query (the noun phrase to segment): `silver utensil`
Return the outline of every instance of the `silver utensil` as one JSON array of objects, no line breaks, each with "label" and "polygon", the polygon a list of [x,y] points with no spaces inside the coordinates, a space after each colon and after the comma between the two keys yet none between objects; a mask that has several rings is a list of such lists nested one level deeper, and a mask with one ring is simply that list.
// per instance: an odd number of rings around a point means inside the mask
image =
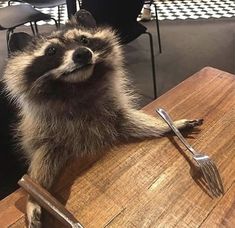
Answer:
[{"label": "silver utensil", "polygon": [[177,129],[168,113],[162,109],[157,107],[156,111],[169,126],[184,145],[192,155],[192,158],[196,161],[198,165],[201,170],[205,180],[210,190],[210,191],[214,197],[218,197],[222,194],[224,194],[224,190],[221,178],[217,168],[215,164],[211,159],[210,157],[195,150],[186,140],[182,135],[178,129]]},{"label": "silver utensil", "polygon": [[36,200],[38,204],[44,208],[53,215],[59,220],[66,225],[73,228],[84,228],[81,224],[66,208],[55,198],[45,189],[31,179],[28,175],[24,175],[19,181],[18,184],[23,188]]}]

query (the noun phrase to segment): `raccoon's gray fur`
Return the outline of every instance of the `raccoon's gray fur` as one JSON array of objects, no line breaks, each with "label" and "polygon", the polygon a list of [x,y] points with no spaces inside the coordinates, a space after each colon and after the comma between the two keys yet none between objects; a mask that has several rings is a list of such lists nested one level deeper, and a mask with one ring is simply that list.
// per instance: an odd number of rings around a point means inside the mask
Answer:
[{"label": "raccoon's gray fur", "polygon": [[[127,86],[126,74],[123,65],[123,54],[116,35],[110,28],[87,28],[85,23],[79,24],[79,17],[74,17],[64,29],[33,41],[23,52],[16,53],[9,59],[3,79],[10,97],[15,100],[20,109],[21,119],[18,128],[21,144],[29,163],[29,175],[46,189],[50,189],[56,176],[67,160],[73,156],[82,156],[101,152],[120,141],[136,138],[142,139],[146,138],[159,137],[169,130],[168,126],[158,119],[147,115],[135,108]],[[27,216],[30,227],[41,227],[40,219],[41,209],[30,197],[27,206]],[[175,123],[179,128],[198,125],[198,121],[179,120]]]}]

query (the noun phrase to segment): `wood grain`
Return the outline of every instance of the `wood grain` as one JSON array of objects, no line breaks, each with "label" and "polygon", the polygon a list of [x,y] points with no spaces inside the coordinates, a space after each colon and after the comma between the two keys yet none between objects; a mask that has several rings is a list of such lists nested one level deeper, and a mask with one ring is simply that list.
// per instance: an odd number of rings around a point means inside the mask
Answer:
[{"label": "wood grain", "polygon": [[217,227],[222,227],[220,228],[227,227],[234,227],[235,209],[235,184],[233,184],[221,201],[220,201],[216,207],[210,214],[207,218],[202,224],[201,228],[205,228],[210,227],[212,228]]},{"label": "wood grain", "polygon": [[[192,133],[188,132],[184,133],[193,146],[211,156],[217,165],[223,179],[225,190],[225,195],[218,199],[210,198],[203,183],[200,178],[200,173],[196,170],[191,160],[185,155],[186,151],[173,135],[163,138],[121,145],[108,152],[96,162],[88,161],[90,165],[88,169],[85,161],[72,161],[56,184],[54,195],[65,205],[84,226],[89,228],[106,227],[185,227],[235,227],[235,187],[234,183],[235,175],[235,76],[212,68],[206,67],[144,108],[145,112],[151,115],[155,115],[155,107],[161,107],[167,110],[174,119],[189,118],[204,118],[204,123],[197,132]],[[0,227],[25,227],[24,219],[25,193],[19,190],[0,202]],[[44,223],[49,227],[64,227],[47,213],[44,217]]]}]

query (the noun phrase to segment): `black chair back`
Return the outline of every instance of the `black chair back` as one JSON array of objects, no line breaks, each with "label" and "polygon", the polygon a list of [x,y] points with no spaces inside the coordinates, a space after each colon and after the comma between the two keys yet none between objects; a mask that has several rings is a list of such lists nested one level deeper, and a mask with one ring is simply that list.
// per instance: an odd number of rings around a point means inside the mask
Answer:
[{"label": "black chair back", "polygon": [[98,25],[107,25],[112,27],[117,30],[122,42],[123,43],[127,43],[135,39],[146,31],[146,28],[138,22],[137,23],[137,18],[140,13],[144,3],[144,0],[127,0],[129,1],[121,0],[82,0],[82,8],[88,11],[92,14],[96,21]]}]

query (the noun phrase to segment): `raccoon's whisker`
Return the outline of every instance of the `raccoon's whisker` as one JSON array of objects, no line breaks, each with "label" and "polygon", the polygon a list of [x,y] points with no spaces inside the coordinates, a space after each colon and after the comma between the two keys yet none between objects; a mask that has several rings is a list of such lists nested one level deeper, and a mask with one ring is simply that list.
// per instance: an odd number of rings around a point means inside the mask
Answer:
[{"label": "raccoon's whisker", "polygon": [[39,78],[33,83],[35,85],[33,86],[37,86],[41,83],[45,81],[44,80],[51,74],[46,74],[44,75]]},{"label": "raccoon's whisker", "polygon": [[29,92],[31,92],[31,90],[32,90],[40,86],[41,86],[42,83],[45,82],[45,78],[46,79],[51,75],[48,73],[46,74],[45,74],[34,81],[32,86]]},{"label": "raccoon's whisker", "polygon": [[106,48],[102,50],[103,51],[99,53],[98,56],[101,57],[99,56],[103,57],[103,55],[106,56],[108,51],[109,54],[111,50],[112,52],[112,47],[106,47]]}]

